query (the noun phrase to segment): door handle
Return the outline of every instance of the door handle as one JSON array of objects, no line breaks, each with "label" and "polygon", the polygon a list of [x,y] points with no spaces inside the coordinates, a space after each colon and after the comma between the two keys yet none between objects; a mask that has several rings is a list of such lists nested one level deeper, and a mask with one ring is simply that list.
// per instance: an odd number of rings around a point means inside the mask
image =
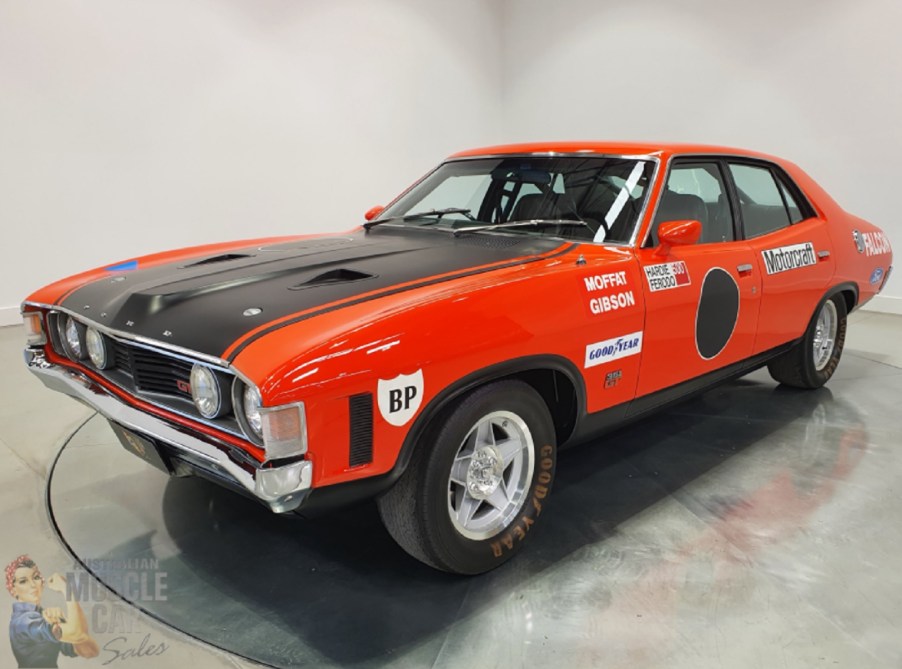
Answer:
[{"label": "door handle", "polygon": [[737,266],[737,270],[740,275],[746,274],[750,274],[753,269],[753,264],[741,264]]}]

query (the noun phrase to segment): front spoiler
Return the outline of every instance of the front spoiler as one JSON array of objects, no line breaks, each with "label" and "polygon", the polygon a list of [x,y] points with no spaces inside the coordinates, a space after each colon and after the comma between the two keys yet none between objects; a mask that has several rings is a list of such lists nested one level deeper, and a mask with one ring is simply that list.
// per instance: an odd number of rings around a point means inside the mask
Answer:
[{"label": "front spoiler", "polygon": [[25,360],[29,369],[49,388],[73,397],[109,420],[163,445],[170,457],[178,462],[178,473],[197,473],[249,494],[279,513],[292,511],[299,507],[310,492],[312,481],[312,463],[307,460],[299,460],[278,466],[266,466],[247,457],[241,458],[239,449],[200,433],[194,433],[130,406],[85,375],[47,361],[42,349],[25,349]]}]

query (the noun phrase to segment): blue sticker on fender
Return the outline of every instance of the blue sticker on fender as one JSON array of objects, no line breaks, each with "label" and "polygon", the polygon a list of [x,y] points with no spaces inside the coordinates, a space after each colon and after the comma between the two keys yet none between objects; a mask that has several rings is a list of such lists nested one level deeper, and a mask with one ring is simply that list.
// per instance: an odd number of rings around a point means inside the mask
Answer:
[{"label": "blue sticker on fender", "polygon": [[883,268],[877,267],[873,272],[870,278],[870,284],[874,285],[880,281],[883,276],[884,272]]},{"label": "blue sticker on fender", "polygon": [[110,271],[126,271],[133,270],[137,269],[138,265],[138,260],[134,260],[126,262],[119,264],[106,267],[105,270]]}]

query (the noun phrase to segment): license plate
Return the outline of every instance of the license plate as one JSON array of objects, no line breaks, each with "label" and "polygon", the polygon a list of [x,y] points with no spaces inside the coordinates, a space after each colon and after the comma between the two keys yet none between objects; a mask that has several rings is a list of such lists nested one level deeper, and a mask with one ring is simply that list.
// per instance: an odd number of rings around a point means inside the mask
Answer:
[{"label": "license plate", "polygon": [[149,439],[133,432],[115,423],[110,422],[111,427],[119,439],[124,448],[153,466],[169,474],[170,470],[155,444]]}]

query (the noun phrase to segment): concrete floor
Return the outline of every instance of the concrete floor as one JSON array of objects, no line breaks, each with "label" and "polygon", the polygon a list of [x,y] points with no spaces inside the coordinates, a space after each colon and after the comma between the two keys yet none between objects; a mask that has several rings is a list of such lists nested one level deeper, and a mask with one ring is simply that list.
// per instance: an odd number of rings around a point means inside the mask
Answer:
[{"label": "concrete floor", "polygon": [[[392,544],[370,503],[313,521],[275,516],[256,505],[199,480],[170,480],[123,451],[104,422],[73,401],[46,390],[26,372],[20,358],[22,328],[0,328],[0,499],[3,564],[27,551],[47,576],[56,570],[85,585],[84,563],[135,607],[100,586],[84,590],[81,603],[102,650],[100,661],[134,660],[135,666],[250,667],[257,661],[278,666],[506,667],[510,666],[633,667],[899,667],[902,663],[902,580],[897,552],[902,540],[899,491],[902,378],[902,317],[860,311],[852,316],[843,362],[826,389],[805,393],[779,388],[761,371],[561,457],[555,491],[540,533],[515,561],[483,577],[462,580],[424,568]],[[0,644],[0,666],[15,666],[8,644]],[[60,606],[62,597],[45,589],[44,606]],[[62,667],[81,663],[62,657]]]}]

